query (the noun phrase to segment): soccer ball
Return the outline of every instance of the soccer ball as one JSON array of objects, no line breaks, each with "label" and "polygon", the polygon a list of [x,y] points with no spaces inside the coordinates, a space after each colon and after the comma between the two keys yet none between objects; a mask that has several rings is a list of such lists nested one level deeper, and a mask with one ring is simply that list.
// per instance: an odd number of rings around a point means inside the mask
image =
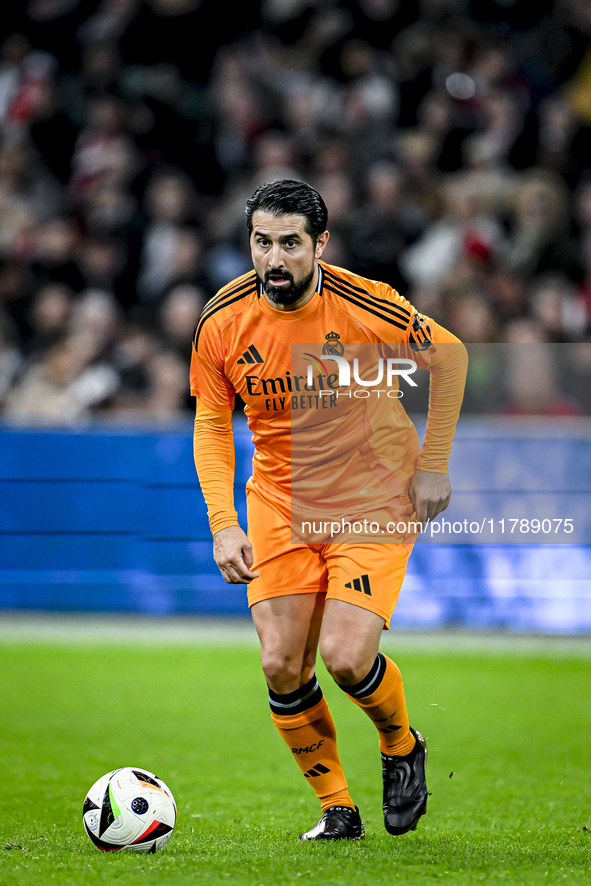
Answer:
[{"label": "soccer ball", "polygon": [[147,770],[135,767],[126,767],[109,772],[93,784],[89,790],[83,805],[83,823],[87,834],[96,847],[103,851],[117,851],[125,849],[140,852],[155,852],[163,847],[171,836],[176,820],[176,805],[171,791],[162,780]]}]

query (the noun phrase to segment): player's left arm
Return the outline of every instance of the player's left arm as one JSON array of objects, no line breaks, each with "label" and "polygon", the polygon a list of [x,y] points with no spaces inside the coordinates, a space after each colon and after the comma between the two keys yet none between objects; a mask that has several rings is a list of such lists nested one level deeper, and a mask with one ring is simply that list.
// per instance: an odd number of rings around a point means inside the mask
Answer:
[{"label": "player's left arm", "polygon": [[448,473],[448,462],[463,397],[468,363],[467,351],[459,339],[446,329],[429,318],[416,314],[411,325],[411,348],[426,357],[425,361],[430,373],[430,390],[427,426],[422,449],[415,471],[409,485],[409,494],[418,520],[423,524],[434,519],[447,508],[450,502],[452,491]]},{"label": "player's left arm", "polygon": [[447,472],[448,462],[463,397],[468,362],[467,351],[458,338],[431,318],[421,315],[408,300],[386,283],[364,281],[376,302],[370,319],[362,309],[358,315],[383,342],[397,342],[397,352],[415,360],[417,364],[430,370],[429,412],[422,451],[409,484],[409,494],[419,521],[423,523],[434,518],[449,506],[451,495],[451,486]]}]

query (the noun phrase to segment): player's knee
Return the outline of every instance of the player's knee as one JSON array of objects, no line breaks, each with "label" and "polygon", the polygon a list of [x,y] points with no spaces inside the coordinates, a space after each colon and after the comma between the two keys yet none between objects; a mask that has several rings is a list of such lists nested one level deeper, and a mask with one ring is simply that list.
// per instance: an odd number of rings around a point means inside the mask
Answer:
[{"label": "player's knee", "polygon": [[326,665],[329,673],[336,683],[342,686],[353,686],[360,682],[365,676],[365,669],[356,667],[354,662],[346,661]]},{"label": "player's knee", "polygon": [[261,660],[263,671],[268,685],[275,693],[284,694],[297,690],[301,684],[302,678],[301,663],[294,657],[280,651],[272,650],[262,650]]},{"label": "player's knee", "polygon": [[365,655],[356,653],[356,651],[341,644],[328,642],[324,643],[320,650],[321,657],[331,677],[340,685],[354,685],[364,679],[372,665],[367,665]]}]

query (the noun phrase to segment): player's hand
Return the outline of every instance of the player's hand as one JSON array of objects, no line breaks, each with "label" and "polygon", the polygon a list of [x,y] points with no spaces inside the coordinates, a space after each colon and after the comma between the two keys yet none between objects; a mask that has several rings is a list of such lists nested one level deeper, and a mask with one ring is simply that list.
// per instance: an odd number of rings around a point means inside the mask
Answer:
[{"label": "player's hand", "polygon": [[435,519],[437,515],[446,509],[450,502],[452,490],[449,478],[447,473],[439,473],[417,470],[410,481],[408,493],[415,511],[417,520],[422,523],[424,527],[427,522]]},{"label": "player's hand", "polygon": [[246,584],[258,577],[258,573],[251,572],[253,561],[253,548],[245,532],[238,526],[231,526],[216,533],[214,537],[214,559],[226,583]]}]

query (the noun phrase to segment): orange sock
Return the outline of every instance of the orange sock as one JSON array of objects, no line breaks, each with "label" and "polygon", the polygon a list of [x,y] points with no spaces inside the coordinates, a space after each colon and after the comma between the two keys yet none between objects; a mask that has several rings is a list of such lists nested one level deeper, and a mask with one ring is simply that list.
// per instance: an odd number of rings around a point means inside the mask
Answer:
[{"label": "orange sock", "polygon": [[378,729],[380,750],[385,754],[392,756],[396,755],[403,756],[411,752],[415,744],[415,739],[410,731],[401,674],[396,664],[380,652],[366,679],[353,686],[338,685],[370,717]]},{"label": "orange sock", "polygon": [[281,695],[269,690],[269,697],[272,719],[280,734],[290,749],[299,767],[320,800],[323,812],[331,806],[343,806],[354,808],[337,750],[335,725],[326,701],[315,677],[293,693]]}]

